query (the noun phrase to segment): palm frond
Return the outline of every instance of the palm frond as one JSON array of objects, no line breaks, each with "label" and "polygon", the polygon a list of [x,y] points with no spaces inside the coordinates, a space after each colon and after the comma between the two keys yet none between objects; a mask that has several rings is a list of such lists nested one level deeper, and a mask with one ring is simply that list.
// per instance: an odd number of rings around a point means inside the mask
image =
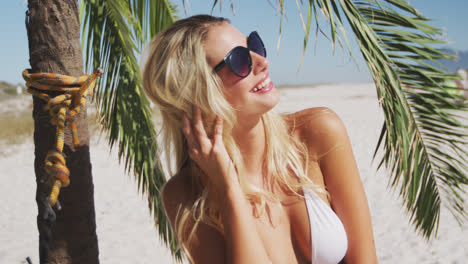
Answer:
[{"label": "palm frond", "polygon": [[440,206],[443,201],[459,222],[468,218],[464,205],[463,195],[468,181],[468,152],[463,148],[468,142],[467,126],[460,120],[464,116],[458,115],[468,110],[468,105],[463,101],[463,97],[454,93],[444,83],[457,79],[454,74],[435,66],[440,59],[453,59],[454,57],[442,49],[441,31],[437,28],[429,25],[429,20],[420,14],[405,1],[401,0],[336,0],[308,0],[309,12],[304,43],[305,50],[310,29],[311,9],[320,10],[330,24],[331,42],[335,43],[335,34],[337,26],[346,37],[340,13],[346,17],[375,82],[379,101],[384,112],[385,120],[376,150],[383,150],[384,154],[378,168],[384,165],[391,170],[390,187],[398,188],[415,229],[428,239],[436,234],[440,216]]},{"label": "palm frond", "polygon": [[[385,120],[375,152],[374,159],[379,150],[383,150],[383,156],[379,165],[379,169],[384,165],[392,172],[389,181],[391,187],[395,189],[399,187],[400,193],[415,229],[428,239],[436,234],[440,217],[440,206],[443,201],[459,224],[468,219],[468,214],[465,208],[466,185],[468,185],[468,153],[466,149],[468,135],[466,126],[468,105],[463,96],[455,93],[460,88],[454,88],[444,84],[459,78],[453,73],[447,72],[438,61],[444,59],[452,60],[456,57],[442,49],[441,30],[428,24],[430,20],[419,13],[406,0],[308,0],[307,5],[307,17],[303,47],[303,56],[307,46],[313,11],[316,23],[316,32],[321,32],[317,11],[320,10],[330,24],[331,41],[334,49],[335,39],[341,44],[337,31],[338,27],[346,41],[348,51],[353,56],[343,25],[342,14],[346,17],[352,31],[376,84],[378,99],[384,113]],[[280,35],[282,31],[282,21],[284,13],[284,0],[279,0],[280,15]],[[301,20],[302,15],[299,7]],[[214,5],[219,2],[215,0]]]},{"label": "palm frond", "polygon": [[166,181],[158,157],[156,133],[152,122],[150,105],[142,90],[140,69],[137,61],[136,56],[154,35],[175,21],[176,7],[170,1],[132,0],[84,0],[81,7],[82,27],[82,43],[85,57],[87,72],[99,65],[105,70],[94,97],[99,109],[103,129],[108,135],[109,144],[111,148],[117,143],[119,160],[124,163],[127,172],[131,172],[135,175],[139,190],[148,197],[150,210],[153,214],[161,238],[171,248],[173,253],[180,260],[181,256],[176,247],[175,238],[171,230],[160,199],[160,189]]},{"label": "palm frond", "polygon": [[[332,51],[335,52],[335,42],[337,41],[342,50],[343,48],[343,41],[338,33],[341,32],[345,42],[347,48],[350,55],[354,58],[352,53],[350,44],[346,34],[340,13],[337,5],[335,1],[325,0],[319,0],[315,1],[309,0],[307,6],[307,18],[306,23],[302,22],[304,27],[305,33],[303,44],[302,55],[299,64],[300,69],[305,53],[309,40],[309,35],[311,27],[312,15],[315,20],[316,33],[315,38],[316,42],[319,32],[325,37],[331,41],[332,47]],[[330,28],[331,40],[328,36],[322,29],[320,25],[320,20],[318,15],[319,11],[321,12],[330,24]],[[302,12],[298,4],[299,14],[302,21]]]}]

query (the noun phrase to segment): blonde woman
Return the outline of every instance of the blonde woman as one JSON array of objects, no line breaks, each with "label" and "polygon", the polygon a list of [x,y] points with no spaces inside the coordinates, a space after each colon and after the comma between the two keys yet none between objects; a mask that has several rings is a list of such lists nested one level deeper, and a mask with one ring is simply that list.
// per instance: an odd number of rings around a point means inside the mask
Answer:
[{"label": "blonde woman", "polygon": [[162,194],[166,212],[181,248],[192,263],[312,263],[317,264],[340,263],[377,263],[368,205],[348,137],[342,122],[332,110],[325,108],[312,108],[288,115],[278,115],[272,110],[279,100],[279,94],[269,76],[266,52],[259,34],[254,31],[246,37],[225,19],[204,15],[198,15],[175,22],[152,40],[143,75],[143,85],[146,93],[160,109],[163,120],[164,149],[172,177],[164,187]]}]

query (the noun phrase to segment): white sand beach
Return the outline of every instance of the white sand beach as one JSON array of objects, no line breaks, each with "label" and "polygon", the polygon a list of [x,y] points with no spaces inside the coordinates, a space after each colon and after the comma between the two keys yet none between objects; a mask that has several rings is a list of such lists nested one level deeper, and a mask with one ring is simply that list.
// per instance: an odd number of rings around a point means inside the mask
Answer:
[{"label": "white sand beach", "polygon": [[[378,160],[373,165],[372,158],[383,121],[383,115],[376,98],[376,92],[373,84],[331,84],[311,87],[281,89],[282,97],[277,110],[281,112],[292,112],[311,107],[324,106],[331,108],[342,118],[348,131],[369,203],[372,217],[373,227],[379,262],[384,264],[401,263],[405,264],[468,263],[468,222],[461,228],[446,208],[442,209],[438,236],[427,243],[423,238],[415,233],[396,193],[387,188],[389,174],[383,170],[376,172]],[[95,189],[95,200],[97,231],[99,242],[100,262],[104,264],[135,263],[174,263],[169,252],[160,242],[148,209],[146,199],[139,194],[132,175],[127,175],[119,164],[115,150],[109,152],[105,139],[94,136],[90,147]],[[0,216],[0,263],[11,264],[26,263],[26,257],[30,257],[34,264],[38,264],[38,232],[36,226],[37,209],[35,200],[34,151],[32,135],[22,143],[7,143],[0,141],[0,197],[2,212]],[[0,115],[6,111],[2,105]],[[3,123],[0,127],[4,128],[10,125]],[[464,202],[467,209],[468,202]],[[0,104],[6,104],[3,100]]]}]

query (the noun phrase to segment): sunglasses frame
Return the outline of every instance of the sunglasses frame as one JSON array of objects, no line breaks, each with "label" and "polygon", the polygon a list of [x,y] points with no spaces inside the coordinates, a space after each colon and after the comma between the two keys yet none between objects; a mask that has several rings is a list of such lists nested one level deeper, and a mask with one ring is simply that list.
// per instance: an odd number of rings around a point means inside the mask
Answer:
[{"label": "sunglasses frame", "polygon": [[[256,36],[260,42],[261,45],[264,53],[265,58],[267,54],[266,49],[262,40],[257,31],[252,31],[249,35],[247,39],[247,47],[239,46],[237,46],[230,50],[220,63],[216,65],[213,69],[214,72],[217,72],[227,64],[229,68],[232,73],[233,73],[237,76],[243,78],[248,76],[252,70],[252,58],[250,54],[250,50],[262,56],[262,55],[254,51],[249,48],[249,44],[252,36]],[[231,56],[236,49],[243,49],[243,50],[247,49],[248,51],[248,57],[249,63],[248,61],[249,70],[245,76],[241,75],[234,71],[232,67],[230,62],[231,60]]]}]

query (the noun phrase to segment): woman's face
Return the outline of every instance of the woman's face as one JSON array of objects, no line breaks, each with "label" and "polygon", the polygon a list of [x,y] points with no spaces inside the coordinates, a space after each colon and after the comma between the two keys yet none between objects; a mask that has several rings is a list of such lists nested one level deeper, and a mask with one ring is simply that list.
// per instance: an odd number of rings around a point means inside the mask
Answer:
[{"label": "woman's face", "polygon": [[[252,59],[252,70],[248,76],[244,77],[239,77],[234,74],[227,65],[221,68],[217,73],[222,81],[222,88],[226,98],[231,105],[237,110],[238,117],[260,116],[271,109],[279,102],[279,93],[270,80],[268,69],[269,62],[266,58],[250,50],[250,55]],[[207,37],[204,44],[208,63],[213,68],[224,59],[223,58],[235,47],[240,46],[247,47],[247,37],[231,25],[226,22],[221,25],[213,26],[209,29]],[[264,89],[254,91],[260,86],[263,82]]]}]

